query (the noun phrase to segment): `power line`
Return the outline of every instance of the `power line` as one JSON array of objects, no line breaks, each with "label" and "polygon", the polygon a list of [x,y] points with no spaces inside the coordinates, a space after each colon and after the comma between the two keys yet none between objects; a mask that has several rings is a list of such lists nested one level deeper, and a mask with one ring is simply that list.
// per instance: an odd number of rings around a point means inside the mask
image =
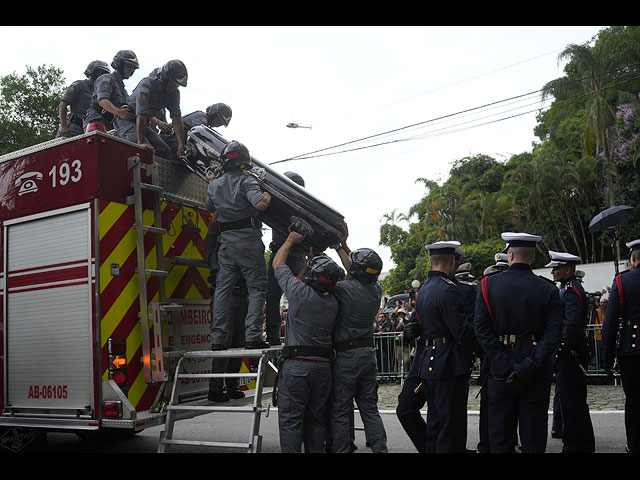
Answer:
[{"label": "power line", "polygon": [[537,91],[531,92],[513,97],[464,110],[454,113],[402,127],[366,137],[325,148],[304,154],[273,162],[270,163],[270,165],[292,160],[299,159],[300,157],[309,158],[304,156],[310,155],[328,150],[355,143],[381,136],[386,135],[410,128],[422,125],[444,119],[453,117],[461,114],[470,112],[515,99],[525,97],[534,93],[538,93],[542,90]]},{"label": "power line", "polygon": [[[534,91],[464,110],[432,119],[376,134],[351,141],[288,158],[270,163],[270,165],[289,161],[306,159],[343,153],[370,148],[403,141],[413,140],[414,138],[400,139],[361,147],[352,149],[329,153],[321,155],[316,155],[322,152],[383,136],[392,134],[404,130],[421,126],[475,111],[525,97],[542,92],[544,89]],[[514,115],[466,128],[467,129],[511,119],[538,111],[542,111],[545,106],[537,109]],[[567,103],[617,86],[639,78],[639,77],[634,77],[595,92],[590,92],[559,103]],[[639,65],[621,67],[602,73],[604,75],[627,68],[636,67]],[[567,83],[574,83],[581,82],[589,77],[573,80],[567,80]],[[464,128],[453,131],[447,132],[440,134],[454,133],[466,129]]]},{"label": "power line", "polygon": [[[401,103],[410,100],[426,95],[467,82],[516,66],[563,50],[564,49],[557,49],[552,51],[503,67],[456,82],[449,84],[418,94],[390,103],[381,106],[363,113],[368,113]],[[351,115],[356,116],[361,114]]]}]

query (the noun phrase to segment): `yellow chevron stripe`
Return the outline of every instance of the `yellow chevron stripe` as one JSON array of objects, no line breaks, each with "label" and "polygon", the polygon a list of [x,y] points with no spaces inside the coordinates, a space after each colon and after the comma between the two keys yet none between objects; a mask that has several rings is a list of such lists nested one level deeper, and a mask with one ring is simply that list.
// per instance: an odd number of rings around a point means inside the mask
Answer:
[{"label": "yellow chevron stripe", "polygon": [[101,320],[102,346],[104,346],[106,342],[122,319],[123,312],[126,312],[137,299],[139,294],[138,283],[138,277],[135,273],[123,289],[120,294],[110,307]]},{"label": "yellow chevron stripe", "polygon": [[99,216],[99,238],[102,239],[104,235],[108,232],[118,219],[126,210],[129,206],[115,202],[110,202],[102,211]]},{"label": "yellow chevron stripe", "polygon": [[[133,227],[123,236],[121,240],[106,259],[100,267],[100,291],[103,292],[113,278],[110,272],[110,265],[113,263],[120,265],[122,265],[127,259],[136,249],[136,233]],[[143,212],[143,222],[148,225],[153,219],[153,212],[148,210]],[[155,251],[153,257],[154,266],[148,268],[155,268]],[[100,222],[102,218],[100,217]]]},{"label": "yellow chevron stripe", "polygon": [[[103,347],[121,320],[123,312],[128,310],[138,297],[138,275],[134,274],[101,320],[101,335]],[[136,245],[135,231],[133,227],[126,233],[100,267],[100,291],[102,292],[112,279],[110,268],[111,263],[123,264],[135,251]],[[115,202],[112,202],[103,209],[99,219],[99,235],[101,239],[129,207]],[[148,387],[144,379],[144,370],[141,369],[137,377],[132,383],[127,396],[135,407],[138,403]],[[166,257],[176,239],[182,232],[181,228],[183,219],[180,214],[173,219],[170,230],[177,233],[172,236],[168,234],[164,236],[163,248]],[[166,280],[168,294],[175,289],[183,278],[188,267],[176,266],[171,271]],[[138,350],[142,342],[140,325],[138,324],[132,330],[127,338],[127,352],[134,352]],[[195,258],[201,258],[199,251],[191,241],[180,255]],[[157,267],[155,248],[155,244],[145,259],[147,267],[152,269]],[[186,298],[198,299],[202,296],[193,284],[189,289]],[[144,224],[153,224],[153,210],[144,210],[143,215]],[[207,223],[199,217],[197,226],[201,228],[200,237],[204,239],[207,233]],[[207,269],[197,269],[206,282],[209,273]],[[148,301],[159,301],[157,293]],[[108,379],[108,371],[103,372],[103,379]],[[165,203],[162,208],[167,208]]]},{"label": "yellow chevron stripe", "polygon": [[144,394],[148,386],[144,378],[144,369],[141,369],[138,375],[130,387],[127,394],[128,398],[134,406],[137,406],[140,400]]}]

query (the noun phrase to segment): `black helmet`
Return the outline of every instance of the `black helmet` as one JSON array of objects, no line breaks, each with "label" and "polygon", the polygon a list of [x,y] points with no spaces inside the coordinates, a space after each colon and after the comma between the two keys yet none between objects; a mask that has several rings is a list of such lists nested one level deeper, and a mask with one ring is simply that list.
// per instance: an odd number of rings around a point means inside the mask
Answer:
[{"label": "black helmet", "polygon": [[308,262],[308,266],[309,268],[304,278],[304,282],[322,295],[328,295],[336,285],[340,277],[340,270],[336,263],[326,255],[321,255],[312,258]]},{"label": "black helmet", "polygon": [[128,64],[136,69],[139,68],[139,63],[136,55],[133,51],[129,50],[122,50],[117,52],[111,64],[111,65],[115,70],[119,70],[125,65],[123,64]]},{"label": "black helmet", "polygon": [[305,186],[305,184],[304,180],[300,175],[296,173],[291,171],[288,171],[283,174],[286,176],[294,182],[299,185],[303,187]]},{"label": "black helmet", "polygon": [[94,72],[98,71],[106,73],[110,73],[111,71],[108,64],[105,61],[95,60],[90,63],[87,67],[84,73],[87,78],[91,77]]},{"label": "black helmet", "polygon": [[383,263],[380,257],[374,250],[367,248],[361,248],[351,252],[348,257],[352,261],[349,271],[349,275],[353,278],[366,283],[375,283],[377,280],[381,272]]},{"label": "black helmet", "polygon": [[252,165],[251,157],[247,148],[242,144],[234,140],[230,142],[225,146],[220,154],[219,159],[220,162],[224,171],[240,168],[244,168]]},{"label": "black helmet", "polygon": [[210,124],[216,124],[211,126],[217,126],[224,125],[225,127],[229,124],[232,117],[232,112],[231,108],[227,105],[223,103],[217,103],[207,107],[206,111],[207,123]]},{"label": "black helmet", "polygon": [[186,87],[187,85],[188,76],[186,67],[182,61],[178,60],[170,60],[161,67],[158,76],[162,82],[170,81],[178,86]]}]

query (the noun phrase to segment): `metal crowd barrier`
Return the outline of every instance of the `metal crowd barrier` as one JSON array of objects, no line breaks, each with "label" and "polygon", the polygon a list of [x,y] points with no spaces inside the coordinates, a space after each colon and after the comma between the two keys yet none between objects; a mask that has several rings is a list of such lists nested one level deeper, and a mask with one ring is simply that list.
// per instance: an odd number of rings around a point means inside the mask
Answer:
[{"label": "metal crowd barrier", "polygon": [[[416,351],[416,342],[406,342],[401,332],[378,333],[374,335],[378,370],[378,381],[385,382],[397,381],[402,382],[407,375],[414,359],[422,353]],[[587,370],[589,378],[607,377],[602,363],[601,344],[601,324],[588,324],[586,332],[592,354]],[[479,359],[475,359],[471,377],[476,378],[479,374]]]},{"label": "metal crowd barrier", "polygon": [[378,381],[402,381],[408,373],[416,353],[415,342],[406,342],[401,332],[375,333],[374,338],[376,350],[376,356],[378,368]]}]

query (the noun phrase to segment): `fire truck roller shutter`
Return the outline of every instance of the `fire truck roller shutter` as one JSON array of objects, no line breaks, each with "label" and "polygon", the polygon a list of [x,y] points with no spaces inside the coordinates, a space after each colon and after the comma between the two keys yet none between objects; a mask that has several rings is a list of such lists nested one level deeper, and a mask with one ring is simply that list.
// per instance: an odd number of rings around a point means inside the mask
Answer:
[{"label": "fire truck roller shutter", "polygon": [[6,281],[6,341],[7,403],[13,408],[26,408],[82,411],[93,405],[92,354],[92,263],[90,229],[90,207],[86,204],[4,222]]}]

